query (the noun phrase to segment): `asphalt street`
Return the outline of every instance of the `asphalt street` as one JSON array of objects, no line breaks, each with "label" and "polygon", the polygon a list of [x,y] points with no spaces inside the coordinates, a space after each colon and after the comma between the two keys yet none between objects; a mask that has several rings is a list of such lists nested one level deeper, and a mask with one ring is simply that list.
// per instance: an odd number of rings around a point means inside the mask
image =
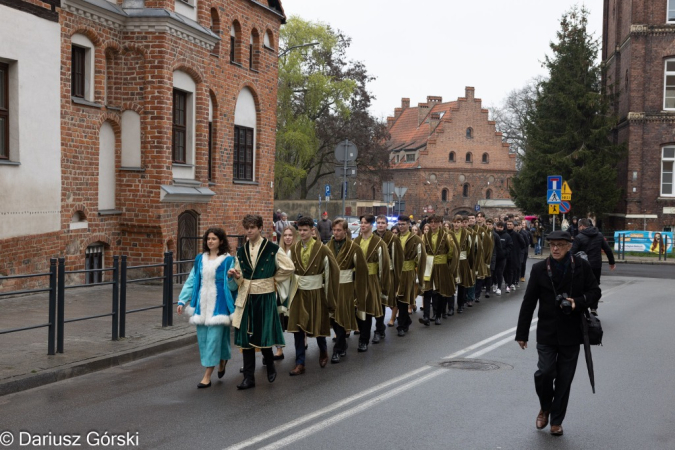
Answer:
[{"label": "asphalt street", "polygon": [[[673,279],[617,276],[618,271],[602,279],[603,297],[599,310],[605,332],[604,347],[593,347],[597,394],[592,394],[584,361],[580,356],[562,438],[535,429],[534,422],[539,408],[532,381],[537,359],[532,328],[530,347],[522,351],[512,339],[524,288],[513,294],[489,298],[429,329],[415,323],[406,337],[400,339],[391,327],[383,343],[371,346],[366,354],[356,353],[356,338],[352,335],[348,355],[340,364],[319,368],[317,343],[310,341],[306,374],[295,378],[286,375],[294,366],[291,334],[287,336],[286,359],[276,365],[280,375],[272,385],[266,381],[264,368],[258,366],[255,390],[237,391],[241,356],[236,349],[221,382],[214,375],[211,389],[195,389],[203,374],[195,345],[154,357],[0,398],[0,440],[3,432],[11,432],[15,442],[7,448],[41,448],[20,445],[20,440],[41,435],[43,443],[67,435],[79,435],[82,449],[93,447],[87,443],[87,433],[117,435],[128,433],[137,437],[138,446],[113,446],[119,448],[170,449],[252,449],[256,448],[337,449],[398,449],[423,448],[476,449],[675,449],[675,421],[672,373],[675,368]],[[650,266],[651,274],[672,273],[672,267]],[[451,358],[456,368],[444,367]]]}]

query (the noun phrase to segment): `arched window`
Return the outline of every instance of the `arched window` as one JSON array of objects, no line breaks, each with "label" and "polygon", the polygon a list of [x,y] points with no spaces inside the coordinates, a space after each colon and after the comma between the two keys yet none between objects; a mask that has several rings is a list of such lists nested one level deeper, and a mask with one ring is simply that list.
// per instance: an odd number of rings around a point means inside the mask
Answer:
[{"label": "arched window", "polygon": [[239,63],[239,59],[240,57],[237,48],[239,44],[240,38],[241,28],[238,22],[236,20],[232,25],[230,31],[230,63]]},{"label": "arched window", "polygon": [[253,94],[247,87],[240,91],[235,108],[235,115],[234,122],[235,126],[234,143],[234,180],[255,181],[255,153],[257,138],[256,134],[257,120],[256,106]]},{"label": "arched window", "polygon": [[121,125],[122,129],[121,142],[122,146],[121,151],[121,164],[122,168],[141,168],[141,119],[139,114],[132,110],[125,110],[121,116]]},{"label": "arched window", "polygon": [[263,44],[266,48],[271,49],[275,48],[274,47],[273,33],[269,30],[268,29],[264,35],[264,39]]},{"label": "arched window", "polygon": [[468,139],[472,139],[473,137],[473,129],[470,127],[469,126],[466,130],[466,138]]},{"label": "arched window", "polygon": [[485,198],[487,199],[491,199],[492,197],[492,190],[488,189],[489,190],[486,190]]},{"label": "arched window", "polygon": [[71,39],[72,46],[71,50],[72,54],[71,67],[71,96],[77,98],[81,98],[88,101],[93,102],[94,98],[95,47],[89,38],[82,34],[74,34]]},{"label": "arched window", "polygon": [[254,70],[259,70],[259,36],[258,31],[254,29],[251,34],[250,38],[249,51],[249,69]]},{"label": "arched window", "polygon": [[447,202],[448,200],[448,196],[449,192],[447,188],[444,188],[441,193],[441,198],[442,202]]},{"label": "arched window", "polygon": [[[210,28],[213,33],[220,36],[220,22],[217,10],[216,8],[211,8],[210,12],[211,18],[211,23]],[[220,40],[215,45],[211,52],[211,55],[218,56],[220,52]]]},{"label": "arched window", "polygon": [[454,151],[449,153],[449,162],[453,163],[454,162],[456,161],[456,155]]},{"label": "arched window", "polygon": [[463,186],[462,196],[466,198],[469,197],[469,185],[470,184],[466,183]]},{"label": "arched window", "polygon": [[487,153],[483,153],[482,158],[482,163],[486,163],[485,164],[489,163],[489,154]]},{"label": "arched window", "polygon": [[466,159],[465,159],[467,163],[471,163],[472,161],[472,154],[471,152],[467,152],[466,155]]}]

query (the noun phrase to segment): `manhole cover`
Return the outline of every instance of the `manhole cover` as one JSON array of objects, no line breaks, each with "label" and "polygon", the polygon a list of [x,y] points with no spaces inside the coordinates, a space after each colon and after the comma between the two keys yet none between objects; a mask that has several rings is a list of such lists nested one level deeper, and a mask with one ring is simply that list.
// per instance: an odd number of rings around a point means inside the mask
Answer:
[{"label": "manhole cover", "polygon": [[491,371],[503,369],[509,369],[513,367],[499,362],[474,359],[453,359],[451,360],[443,360],[430,364],[441,368],[452,369],[482,371]]}]

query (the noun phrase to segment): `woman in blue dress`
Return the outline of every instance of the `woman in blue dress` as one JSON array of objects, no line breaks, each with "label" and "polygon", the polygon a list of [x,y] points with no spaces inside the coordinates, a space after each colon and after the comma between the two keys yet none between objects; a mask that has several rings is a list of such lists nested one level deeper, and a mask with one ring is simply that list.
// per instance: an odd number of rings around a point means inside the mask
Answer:
[{"label": "woman in blue dress", "polygon": [[181,291],[176,312],[181,315],[184,310],[190,317],[189,322],[196,325],[201,364],[207,369],[197,388],[207,388],[211,386],[211,375],[218,364],[218,378],[224,377],[227,361],[231,359],[230,340],[231,315],[235,308],[234,303],[238,286],[234,281],[228,280],[227,273],[234,265],[234,259],[229,253],[229,244],[224,230],[220,228],[209,228],[203,236],[203,253],[197,256],[190,274]]}]

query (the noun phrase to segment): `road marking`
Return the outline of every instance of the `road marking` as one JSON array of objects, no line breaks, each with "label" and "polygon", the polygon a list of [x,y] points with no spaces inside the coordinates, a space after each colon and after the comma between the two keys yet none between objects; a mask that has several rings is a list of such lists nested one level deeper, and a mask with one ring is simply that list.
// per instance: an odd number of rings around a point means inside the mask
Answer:
[{"label": "road marking", "polygon": [[[429,366],[424,366],[395,378],[379,384],[319,410],[301,417],[244,441],[226,448],[225,450],[240,450],[253,445],[313,420],[321,416],[340,409],[349,404],[409,378],[433,369]],[[327,422],[334,423],[337,417],[347,418],[346,413],[352,414],[356,411],[361,411],[368,408],[385,399],[392,397],[392,390],[339,414],[333,418],[321,422],[318,426],[322,428],[326,426]],[[451,359],[463,355],[507,334],[512,333],[516,329],[515,327],[499,333],[447,356],[442,359]],[[422,381],[417,378],[403,386],[395,388],[396,393]],[[301,433],[305,434],[293,440],[297,440],[308,435],[306,431],[315,427],[313,426],[305,430],[291,435],[279,442],[284,442],[288,439]],[[443,373],[443,371],[435,371],[430,374],[424,375],[422,379],[432,378]],[[515,337],[511,337],[507,340],[499,341],[501,342],[512,341]],[[534,319],[532,323],[536,323],[538,319]],[[293,441],[288,441],[285,445]],[[494,345],[490,347],[496,348]]]}]

